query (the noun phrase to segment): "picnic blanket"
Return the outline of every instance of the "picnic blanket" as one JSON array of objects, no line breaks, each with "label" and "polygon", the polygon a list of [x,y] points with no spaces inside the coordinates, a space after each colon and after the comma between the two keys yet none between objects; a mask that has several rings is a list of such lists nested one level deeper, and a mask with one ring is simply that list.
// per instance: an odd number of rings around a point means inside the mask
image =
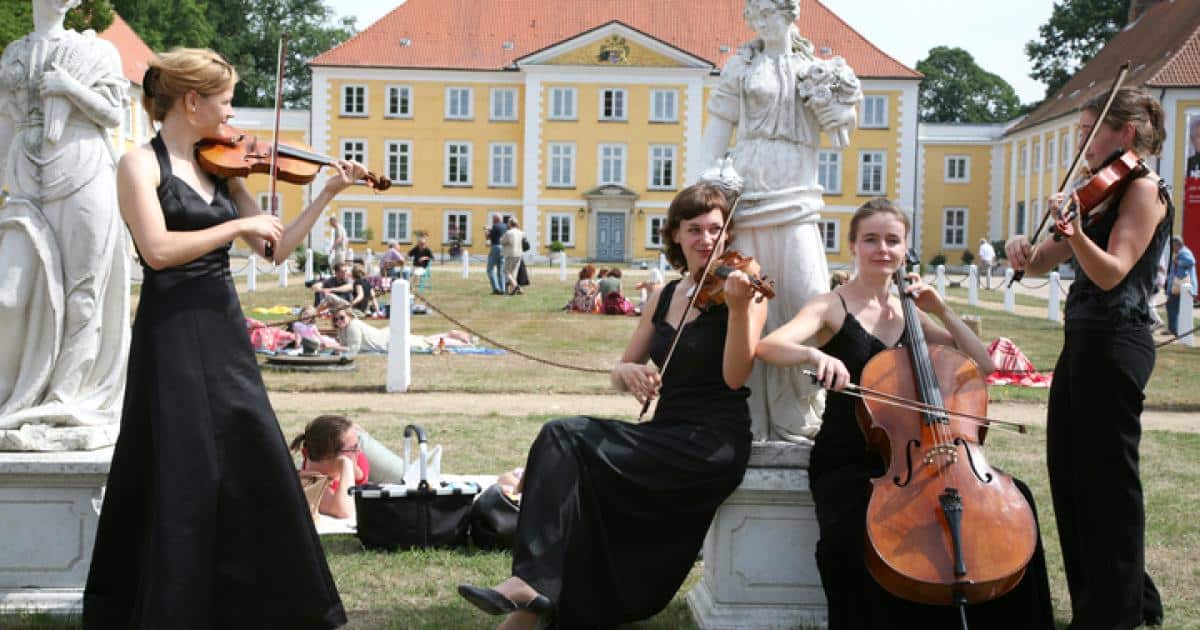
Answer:
[{"label": "picnic blanket", "polygon": [[247,317],[245,321],[252,346],[258,352],[275,352],[286,346],[293,344],[296,337],[294,333],[279,328],[268,326],[260,321]]},{"label": "picnic blanket", "polygon": [[1011,385],[1024,387],[1045,388],[1050,386],[1052,378],[1051,373],[1041,373],[1037,371],[1032,363],[1013,341],[1007,338],[999,337],[988,346],[988,353],[996,369],[993,373],[987,376],[986,380],[989,385]]}]

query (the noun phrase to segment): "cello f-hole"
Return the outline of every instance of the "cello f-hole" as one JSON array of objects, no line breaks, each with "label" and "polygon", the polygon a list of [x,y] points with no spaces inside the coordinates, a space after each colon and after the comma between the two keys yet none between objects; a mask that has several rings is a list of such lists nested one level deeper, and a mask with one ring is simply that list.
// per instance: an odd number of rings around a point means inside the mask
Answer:
[{"label": "cello f-hole", "polygon": [[990,472],[984,475],[980,475],[973,458],[971,451],[967,442],[962,438],[955,438],[954,444],[962,447],[966,454],[969,462],[970,467],[974,475],[982,482],[986,484],[991,482],[994,478]]},{"label": "cello f-hole", "polygon": [[910,483],[913,477],[912,452],[912,448],[920,448],[920,442],[915,439],[911,439],[906,446],[907,478],[902,482],[899,476],[894,477],[894,484],[898,487],[905,487]]}]

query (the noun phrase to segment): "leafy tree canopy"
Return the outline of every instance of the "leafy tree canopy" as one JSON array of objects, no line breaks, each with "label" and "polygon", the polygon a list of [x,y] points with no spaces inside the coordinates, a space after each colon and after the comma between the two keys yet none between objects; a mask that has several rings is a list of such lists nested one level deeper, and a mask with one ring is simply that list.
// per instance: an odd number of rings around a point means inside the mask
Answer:
[{"label": "leafy tree canopy", "polygon": [[924,76],[920,86],[919,108],[921,121],[928,122],[980,123],[1012,120],[1023,112],[1015,91],[1004,79],[981,68],[967,51],[960,48],[940,46],[932,49],[927,57],[917,63],[916,67]]},{"label": "leafy tree canopy", "polygon": [[[0,0],[0,51],[9,43],[24,36],[33,30],[32,3],[28,0]],[[79,6],[69,11],[64,20],[64,27],[80,31],[90,29],[101,32],[109,27],[113,20],[113,8],[108,0],[84,0]]]},{"label": "leafy tree canopy", "polygon": [[1027,42],[1025,46],[1026,55],[1033,65],[1032,77],[1047,84],[1047,98],[1054,93],[1089,60],[1095,55],[1098,50],[1124,26],[1128,15],[1130,0],[1063,0],[1054,2],[1053,11],[1049,21],[1039,27],[1040,39]]}]

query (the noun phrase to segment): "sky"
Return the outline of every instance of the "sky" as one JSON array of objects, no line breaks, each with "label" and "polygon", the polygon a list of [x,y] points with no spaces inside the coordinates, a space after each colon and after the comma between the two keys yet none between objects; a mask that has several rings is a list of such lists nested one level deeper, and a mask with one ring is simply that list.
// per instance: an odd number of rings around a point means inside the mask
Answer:
[{"label": "sky", "polygon": [[[978,0],[822,0],[825,5],[885,52],[910,67],[926,56],[931,48],[942,45],[963,48],[973,55],[979,66],[1003,78],[1014,87],[1022,103],[1037,101],[1044,96],[1046,86],[1028,77],[1031,65],[1024,53],[1024,44],[1038,35],[1037,30],[1050,16],[1053,3],[1049,0],[1008,0],[1001,2]],[[339,16],[357,16],[357,27],[361,31],[401,3],[388,0],[326,0]]]}]

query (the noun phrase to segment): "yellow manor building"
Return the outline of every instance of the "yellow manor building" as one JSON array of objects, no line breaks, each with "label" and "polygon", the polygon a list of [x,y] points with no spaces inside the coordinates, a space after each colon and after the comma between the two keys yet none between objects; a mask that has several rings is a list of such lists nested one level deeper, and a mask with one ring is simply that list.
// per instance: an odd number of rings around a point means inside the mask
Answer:
[{"label": "yellow manor building", "polygon": [[[460,240],[474,255],[485,252],[484,231],[493,214],[517,217],[536,253],[545,254],[552,243],[561,243],[568,255],[602,262],[656,258],[669,201],[707,165],[698,163],[708,95],[716,87],[721,67],[755,34],[742,22],[742,0],[546,3],[504,0],[409,0],[351,39],[312,61],[311,141],[318,152],[355,159],[393,180],[393,188],[380,194],[365,188],[343,192],[331,207],[358,246],[379,250],[388,239],[411,243],[418,232],[427,233],[435,253]],[[849,215],[867,198],[883,195],[914,208],[917,182],[917,89],[921,75],[882,52],[815,0],[804,0],[798,26],[819,57],[843,56],[862,80],[865,97],[850,147],[820,153],[820,182],[826,189],[822,225],[831,262],[850,260],[844,241]],[[326,231],[314,229],[314,248],[322,248]]]}]

